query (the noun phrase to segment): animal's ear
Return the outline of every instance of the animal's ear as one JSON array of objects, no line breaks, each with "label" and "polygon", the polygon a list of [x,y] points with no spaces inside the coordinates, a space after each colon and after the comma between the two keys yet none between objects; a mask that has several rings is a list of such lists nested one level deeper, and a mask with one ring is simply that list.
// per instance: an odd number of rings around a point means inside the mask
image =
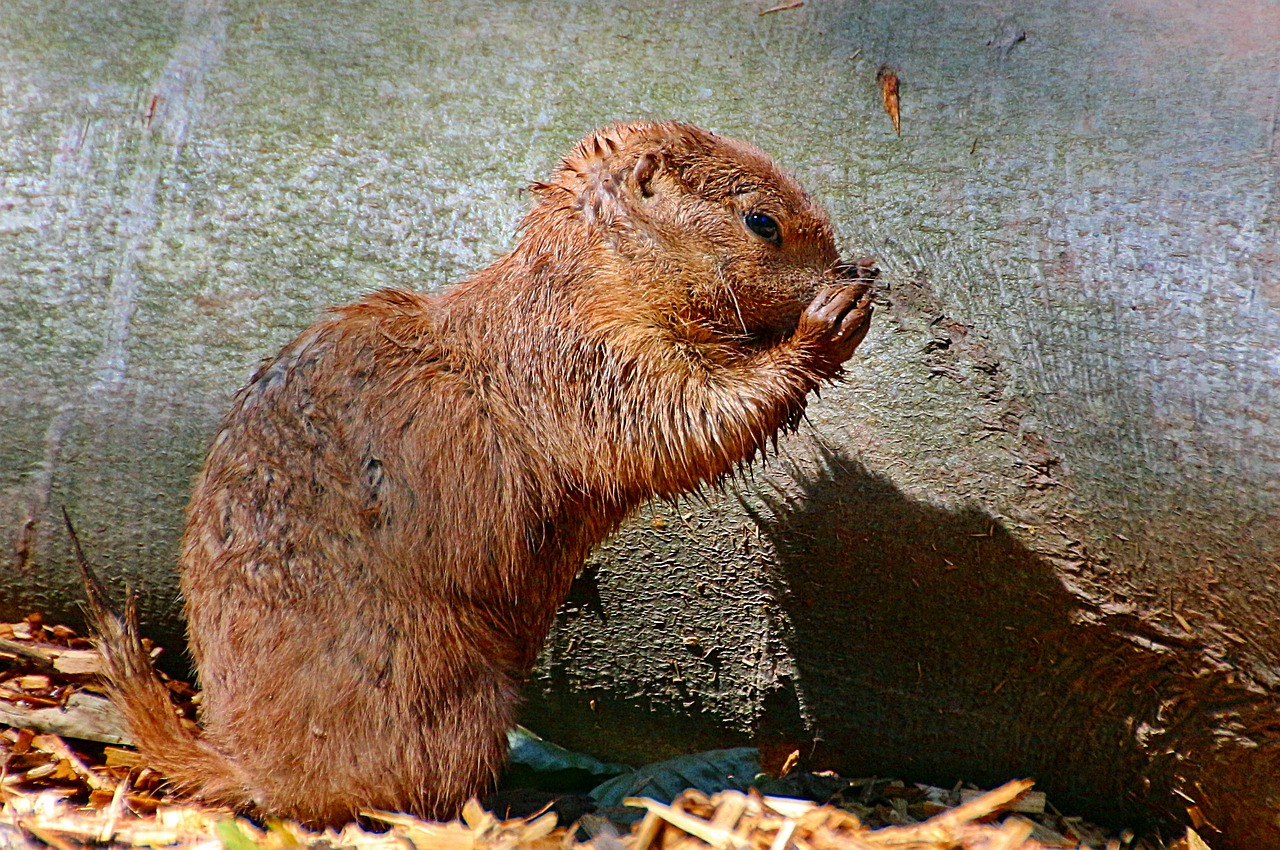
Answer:
[{"label": "animal's ear", "polygon": [[654,179],[667,165],[662,149],[654,148],[641,153],[631,167],[615,163],[618,157],[601,158],[580,171],[581,185],[577,206],[588,222],[598,222],[609,228],[618,227],[633,229],[639,225],[644,216],[635,201],[652,197],[655,190]]},{"label": "animal's ear", "polygon": [[662,163],[662,157],[659,152],[650,150],[641,154],[632,170],[632,180],[637,190],[643,198],[652,196],[651,182]]}]

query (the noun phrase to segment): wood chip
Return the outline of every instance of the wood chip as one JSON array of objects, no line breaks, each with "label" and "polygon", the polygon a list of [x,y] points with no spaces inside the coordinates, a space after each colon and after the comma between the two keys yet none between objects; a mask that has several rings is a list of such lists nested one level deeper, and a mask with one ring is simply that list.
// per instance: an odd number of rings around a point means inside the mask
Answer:
[{"label": "wood chip", "polygon": [[66,675],[97,674],[101,668],[101,658],[96,650],[86,649],[74,649],[22,640],[9,639],[0,630],[0,652],[27,659],[43,667],[51,668]]},{"label": "wood chip", "polygon": [[1194,829],[1188,827],[1184,840],[1186,842],[1187,850],[1210,850],[1209,846],[1198,834]]},{"label": "wood chip", "polygon": [[[162,797],[163,780],[146,767],[136,752],[109,745],[99,755],[83,756],[62,735],[117,744],[126,738],[121,719],[105,698],[84,690],[94,686],[80,677],[95,670],[96,655],[68,630],[45,626],[38,617],[22,624],[0,624],[0,662],[13,668],[2,688],[20,702],[0,702],[0,724],[38,728],[42,733],[0,727],[0,754],[5,766],[0,776],[0,846],[63,850],[95,844],[175,850],[320,850],[337,846],[366,850],[694,850],[1029,850],[1107,843],[1106,835],[1073,818],[1045,814],[1044,795],[1030,791],[1030,781],[1015,781],[987,793],[930,788],[886,780],[837,780],[831,790],[846,808],[787,798],[728,790],[712,796],[689,789],[667,805],[650,800],[626,800],[646,811],[630,835],[619,835],[604,819],[585,844],[557,823],[555,813],[504,821],[472,800],[457,821],[433,824],[408,815],[370,811],[361,814],[386,826],[367,831],[358,823],[316,834],[293,822],[270,820],[264,828],[213,805],[177,805]],[[199,697],[187,684],[172,682],[170,688],[187,724]],[[1200,836],[1190,829],[1170,850],[1208,850]],[[1197,824],[1205,820],[1190,797],[1188,815]],[[997,817],[1011,811],[1033,815],[1036,823],[1017,817]],[[955,809],[942,805],[960,799]]]},{"label": "wood chip", "polygon": [[635,840],[630,850],[648,850],[661,831],[665,822],[655,813],[648,811],[635,831]]},{"label": "wood chip", "polygon": [[35,691],[48,689],[51,685],[51,680],[47,675],[33,674],[28,674],[16,677],[10,681],[23,690]]},{"label": "wood chip", "polygon": [[[1030,814],[1039,814],[1045,811],[1047,799],[1043,792],[1033,791],[1025,791],[1005,807],[1009,811]],[[961,789],[960,798],[962,803],[972,801],[983,795],[984,792],[968,789]]]},{"label": "wood chip", "polygon": [[128,768],[139,767],[144,764],[142,757],[136,750],[110,746],[104,748],[105,767],[124,767]]},{"label": "wood chip", "polygon": [[106,698],[83,692],[75,692],[62,707],[50,706],[27,708],[0,700],[0,723],[17,727],[41,729],[61,736],[118,745],[130,740],[123,719],[113,705]]},{"label": "wood chip", "polygon": [[763,802],[771,811],[785,818],[798,818],[817,808],[818,804],[811,801],[790,798],[772,797],[764,797]]},{"label": "wood chip", "polygon": [[31,743],[34,749],[53,755],[60,760],[60,764],[66,766],[66,770],[71,771],[71,775],[64,778],[70,779],[78,776],[84,779],[91,789],[113,788],[115,783],[92,770],[74,753],[60,737],[49,734],[35,735]]},{"label": "wood chip", "polygon": [[[133,796],[121,781],[109,798],[99,792],[93,796],[104,807],[90,811],[58,794],[6,797],[2,820],[53,848],[71,848],[99,842],[123,846],[204,850],[218,846],[272,850],[301,850],[341,846],[364,850],[517,850],[609,850],[613,848],[678,850],[709,846],[721,850],[989,850],[1044,850],[1047,845],[1033,838],[1033,823],[1014,816],[1001,823],[986,821],[997,812],[1006,810],[1028,789],[1029,782],[1014,782],[973,798],[922,823],[876,829],[865,828],[854,815],[831,806],[729,791],[709,797],[697,792],[687,792],[668,805],[645,799],[628,799],[626,804],[644,807],[646,814],[629,837],[602,833],[579,845],[568,830],[557,827],[555,814],[503,821],[474,801],[466,806],[462,819],[448,823],[430,823],[402,814],[367,810],[361,814],[386,824],[389,829],[368,831],[357,824],[316,834],[290,822],[270,821],[265,829],[216,807],[164,805],[152,817],[138,817],[127,811]],[[1191,833],[1177,845],[1178,850],[1208,850],[1200,838]],[[41,770],[72,769],[65,758]],[[40,740],[39,745],[56,750],[54,741]],[[902,793],[916,789],[904,785]]]}]

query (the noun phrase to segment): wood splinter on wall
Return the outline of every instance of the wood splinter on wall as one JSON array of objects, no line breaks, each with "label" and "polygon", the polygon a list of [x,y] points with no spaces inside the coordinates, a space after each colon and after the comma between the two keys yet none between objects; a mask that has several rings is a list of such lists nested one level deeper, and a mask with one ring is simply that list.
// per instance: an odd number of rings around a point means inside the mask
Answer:
[{"label": "wood splinter on wall", "polygon": [[804,7],[804,0],[788,0],[788,2],[783,2],[766,9],[758,13],[759,17],[779,12]]},{"label": "wood splinter on wall", "polygon": [[896,70],[888,64],[882,64],[877,72],[876,79],[881,91],[884,109],[891,119],[896,134],[901,137],[900,121],[899,80]]}]

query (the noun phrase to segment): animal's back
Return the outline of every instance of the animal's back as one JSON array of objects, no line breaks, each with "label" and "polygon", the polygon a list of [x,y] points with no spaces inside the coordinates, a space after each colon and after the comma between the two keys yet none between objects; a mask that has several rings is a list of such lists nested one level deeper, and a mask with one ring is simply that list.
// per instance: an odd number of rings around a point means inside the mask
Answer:
[{"label": "animal's back", "polygon": [[370,805],[439,814],[487,782],[498,770],[519,686],[512,646],[524,629],[501,604],[501,569],[521,536],[518,486],[494,449],[503,442],[495,424],[432,331],[431,299],[406,293],[381,293],[308,330],[264,366],[240,394],[216,439],[192,499],[181,563],[192,653],[200,672],[207,742],[235,759],[253,780],[256,806],[309,821],[332,823]]}]

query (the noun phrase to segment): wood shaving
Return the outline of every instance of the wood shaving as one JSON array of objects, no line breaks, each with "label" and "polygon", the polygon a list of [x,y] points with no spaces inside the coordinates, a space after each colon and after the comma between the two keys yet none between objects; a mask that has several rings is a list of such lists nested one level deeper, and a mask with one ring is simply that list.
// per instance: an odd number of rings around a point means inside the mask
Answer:
[{"label": "wood shaving", "polygon": [[[105,735],[92,723],[73,718],[84,702],[107,703],[93,692],[96,653],[65,627],[48,628],[35,615],[22,624],[0,624],[0,764],[0,847],[4,850],[66,850],[86,846],[251,850],[349,847],[358,850],[515,850],[703,850],[1055,850],[1121,847],[1121,842],[1085,827],[1080,819],[1046,815],[1044,795],[1031,790],[1030,780],[1012,781],[992,791],[938,789],[886,780],[845,780],[837,805],[728,790],[712,796],[693,790],[683,792],[670,805],[638,797],[625,802],[646,812],[625,835],[596,814],[583,819],[583,831],[558,825],[555,813],[503,820],[472,800],[456,822],[425,822],[409,815],[377,811],[363,812],[364,822],[316,833],[292,822],[270,820],[263,826],[225,809],[172,798],[164,792],[163,782],[131,749],[64,739],[48,729],[66,726],[88,731],[88,739],[112,744],[124,734]],[[198,695],[188,684],[168,682],[177,709],[191,718]],[[1208,850],[1208,844],[1190,828],[1168,850]],[[1159,850],[1167,845],[1133,840],[1131,832],[1122,844],[1134,850]],[[76,661],[66,670],[56,662],[74,650]]]}]

